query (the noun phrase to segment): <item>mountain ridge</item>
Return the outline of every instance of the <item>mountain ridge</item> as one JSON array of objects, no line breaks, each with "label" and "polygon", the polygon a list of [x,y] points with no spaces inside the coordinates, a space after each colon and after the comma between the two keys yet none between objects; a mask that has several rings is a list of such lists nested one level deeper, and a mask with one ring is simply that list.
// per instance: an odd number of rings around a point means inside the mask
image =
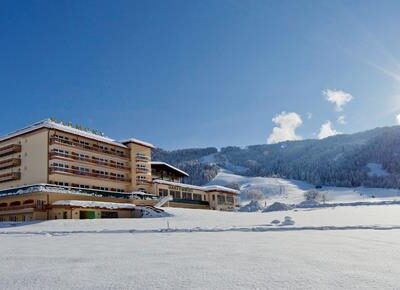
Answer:
[{"label": "mountain ridge", "polygon": [[[380,127],[357,133],[336,135],[321,140],[313,139],[286,141],[274,144],[267,144],[249,145],[245,147],[228,146],[218,149],[214,147],[181,149],[168,151],[157,147],[153,153],[153,160],[168,162],[186,171],[191,175],[187,182],[200,185],[206,184],[215,177],[221,168],[230,170],[234,173],[246,176],[260,176],[269,177],[274,176],[305,181],[317,185],[341,186],[354,187],[358,186],[400,188],[400,126],[392,126],[388,127]],[[386,174],[375,174],[375,172],[383,172]],[[373,167],[379,169],[374,171]]]}]

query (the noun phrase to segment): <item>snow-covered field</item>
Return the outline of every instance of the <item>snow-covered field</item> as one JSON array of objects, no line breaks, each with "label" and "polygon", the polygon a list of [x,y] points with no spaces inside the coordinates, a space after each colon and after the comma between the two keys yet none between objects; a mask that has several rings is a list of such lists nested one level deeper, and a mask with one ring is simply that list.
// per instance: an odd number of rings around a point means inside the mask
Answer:
[{"label": "snow-covered field", "polygon": [[[0,223],[0,258],[0,289],[222,289],[350,289],[357,288],[380,289],[392,289],[398,286],[400,252],[399,248],[400,234],[400,205],[371,205],[367,206],[291,210],[283,212],[255,213],[233,213],[212,211],[165,208],[172,216],[163,218],[104,220],[60,220],[30,223]],[[290,220],[292,225],[284,225],[284,220]]]},{"label": "snow-covered field", "polygon": [[[212,185],[220,185],[225,186],[231,184],[238,184],[242,192],[256,190],[261,191],[266,198],[260,202],[270,204],[274,202],[279,202],[291,204],[297,204],[304,201],[304,193],[309,190],[315,188],[315,186],[302,181],[290,180],[280,178],[262,177],[248,177],[237,175],[225,170],[221,170],[218,174],[209,184]],[[318,190],[325,195],[327,203],[338,203],[365,202],[400,201],[400,190],[396,189],[369,188],[361,187],[353,188],[341,187],[324,187]],[[241,202],[247,203],[246,199]]]}]

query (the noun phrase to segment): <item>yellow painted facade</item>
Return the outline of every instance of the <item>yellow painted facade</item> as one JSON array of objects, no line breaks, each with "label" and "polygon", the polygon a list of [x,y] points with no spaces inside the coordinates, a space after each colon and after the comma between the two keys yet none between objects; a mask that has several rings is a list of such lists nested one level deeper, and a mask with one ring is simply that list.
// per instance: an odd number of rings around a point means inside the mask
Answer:
[{"label": "yellow painted facade", "polygon": [[[134,139],[118,142],[108,138],[89,133],[47,120],[0,138],[0,204],[10,197],[1,197],[1,190],[16,188],[36,184],[50,184],[65,187],[89,190],[130,194],[139,191],[162,197],[168,195],[173,196],[174,200],[169,202],[170,206],[224,210],[233,210],[237,203],[237,191],[221,188],[214,189],[205,187],[198,187],[174,182],[166,183],[152,176],[151,153],[153,146],[148,143]],[[74,218],[76,214],[65,214],[63,209],[55,209],[51,207],[52,198],[63,198],[53,193],[47,203],[46,219],[58,216],[62,213],[63,217]],[[35,210],[28,219],[43,219],[44,217],[40,210]],[[170,180],[176,180],[176,176],[182,173],[179,169],[167,165],[177,172],[171,172]],[[18,211],[27,211],[29,207],[19,207]],[[0,207],[0,215],[7,211]],[[108,200],[103,197],[96,197],[97,200]],[[101,214],[99,210],[95,210],[96,217]]]}]

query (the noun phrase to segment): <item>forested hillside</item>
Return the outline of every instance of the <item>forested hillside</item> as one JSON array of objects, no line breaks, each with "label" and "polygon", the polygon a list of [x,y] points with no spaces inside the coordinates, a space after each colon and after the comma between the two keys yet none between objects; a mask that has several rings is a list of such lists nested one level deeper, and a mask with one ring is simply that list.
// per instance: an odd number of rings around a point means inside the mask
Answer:
[{"label": "forested hillside", "polygon": [[275,176],[306,181],[313,184],[344,186],[390,187],[395,188],[400,187],[400,126],[375,129],[350,135],[339,135],[320,140],[289,141],[270,145],[254,145],[242,148],[232,146],[223,148],[186,149],[170,151],[159,149],[154,150],[153,159],[167,162],[179,167],[189,173],[192,177],[187,181],[196,184],[205,184],[217,174],[218,168],[224,168],[239,174],[249,176]]}]

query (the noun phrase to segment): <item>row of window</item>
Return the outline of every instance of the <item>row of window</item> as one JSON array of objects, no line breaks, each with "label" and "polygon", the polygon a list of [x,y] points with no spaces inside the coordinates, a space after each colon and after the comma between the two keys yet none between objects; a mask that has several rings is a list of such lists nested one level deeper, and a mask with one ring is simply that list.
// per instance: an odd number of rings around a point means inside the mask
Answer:
[{"label": "row of window", "polygon": [[174,190],[163,189],[159,189],[159,196],[166,196],[170,195],[175,199],[180,199],[197,200],[202,201],[200,200],[205,200],[205,196],[203,196],[200,194],[193,193],[189,192],[182,191],[182,192]]},{"label": "row of window", "polygon": [[[80,160],[87,161],[93,160],[94,161],[97,163],[101,163],[106,165],[110,164],[112,166],[116,166],[123,167],[126,165],[122,162],[112,160],[104,159],[106,158],[101,158],[93,156],[92,155],[91,159],[89,155],[79,153],[71,152],[71,155],[80,159]],[[56,148],[51,151],[65,156],[68,157],[70,153],[69,151]]]},{"label": "row of window", "polygon": [[93,144],[92,145],[88,142],[83,140],[79,140],[75,138],[70,138],[66,136],[58,134],[54,134],[53,136],[52,134],[52,138],[56,138],[64,143],[73,143],[78,144],[84,147],[90,148],[94,148],[96,150],[100,150],[106,153],[116,154],[121,156],[125,156],[125,155],[124,151],[103,145]]},{"label": "row of window", "polygon": [[76,187],[84,189],[90,189],[107,191],[122,192],[122,193],[126,191],[125,190],[116,188],[103,187],[97,186],[92,186],[81,184],[69,183],[65,182],[53,181],[55,182],[50,182],[50,183],[61,186],[67,186]]},{"label": "row of window", "polygon": [[[80,173],[84,174],[86,173],[90,173],[90,170],[91,169],[83,167],[77,166],[71,166],[71,167],[67,164],[57,162],[53,162],[51,165],[52,167],[62,169],[68,169],[70,168],[75,171],[78,171],[78,175]],[[121,178],[121,179],[125,178],[125,175],[120,173],[109,172],[101,170],[93,169],[91,171],[94,174],[101,175],[105,177],[111,176],[112,177]]]}]

